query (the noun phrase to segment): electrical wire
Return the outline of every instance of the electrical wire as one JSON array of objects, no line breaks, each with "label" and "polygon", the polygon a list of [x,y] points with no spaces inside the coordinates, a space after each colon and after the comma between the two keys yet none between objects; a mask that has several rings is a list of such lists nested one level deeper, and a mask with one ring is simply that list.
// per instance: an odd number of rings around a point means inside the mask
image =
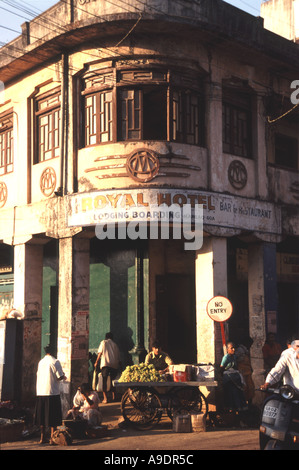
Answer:
[{"label": "electrical wire", "polygon": [[299,103],[295,105],[289,110],[280,116],[274,119],[270,119],[269,115],[267,118],[268,123],[270,123],[271,124],[276,122],[280,120],[284,117],[286,116],[296,109],[299,105]]},{"label": "electrical wire", "polygon": [[[142,15],[141,13],[137,21],[129,31],[114,47],[118,47],[129,35],[135,28],[141,19]],[[102,17],[86,10],[80,7],[76,6],[77,9],[82,11],[95,17],[100,20],[106,22],[110,22]],[[101,50],[105,50],[109,53],[111,57],[115,57],[115,51],[111,50],[111,48],[104,47],[100,47]],[[16,8],[28,14],[35,15],[35,12],[29,11],[19,6],[12,5]],[[99,58],[98,56],[89,52],[82,51],[82,53],[91,57]],[[14,2],[7,0],[0,0],[3,2],[11,6]],[[59,28],[66,32],[70,32],[67,28],[63,28],[60,24],[56,24]],[[57,30],[53,30],[52,25],[56,23],[51,21],[51,26],[50,30],[56,32]],[[15,57],[11,55],[2,51],[2,53],[12,58]],[[127,54],[122,54],[118,52],[118,56],[122,56],[127,57]],[[16,14],[24,19],[28,20],[28,18],[22,15]],[[69,4],[68,0],[60,0],[64,3]],[[106,0],[109,3],[114,5],[119,6],[113,2]],[[14,13],[4,7],[0,7],[1,8],[12,13]],[[44,38],[35,38],[34,36],[30,36],[37,40],[41,40]],[[131,12],[131,10],[126,9],[126,10]],[[125,3],[122,0],[121,3]],[[10,47],[7,44],[6,47]],[[6,29],[3,25],[2,27]],[[43,42],[46,43],[46,40]],[[24,52],[19,49],[21,52]],[[79,71],[79,69],[76,70]]]},{"label": "electrical wire", "polygon": [[137,26],[138,24],[142,18],[142,14],[141,13],[138,19],[131,29],[128,32],[114,47],[116,47],[120,46],[120,45],[131,33]]},{"label": "electrical wire", "polygon": [[[115,47],[119,46],[129,35],[137,25],[141,19],[141,14],[137,21],[126,35],[119,42]],[[77,8],[87,13],[91,14],[97,18],[105,22],[110,22],[102,17],[89,12],[77,6]],[[110,56],[115,56],[115,52],[110,49],[105,47],[101,47],[101,49],[105,50],[110,53]],[[89,52],[82,51],[82,53],[91,57],[99,58],[98,56]],[[65,32],[69,32],[69,29],[63,27],[59,24],[55,24]],[[56,23],[51,20],[51,28],[47,27],[52,31],[56,32],[57,30],[53,30],[52,25]],[[8,0],[0,0],[10,5],[13,3]],[[15,57],[2,51],[1,52],[5,55],[10,56],[8,57],[14,58]],[[31,36],[34,39],[41,41],[44,38],[38,38]],[[9,47],[9,44],[2,43],[3,46]],[[21,15],[17,15],[27,20],[29,19]],[[64,3],[68,4],[68,1],[64,1]],[[23,10],[23,8],[18,7],[18,9]],[[11,11],[2,7],[4,10]],[[122,55],[126,57],[128,55],[124,54]],[[123,54],[118,53],[119,56]],[[34,16],[34,13],[30,13]],[[6,29],[6,27],[0,26]],[[22,52],[24,51],[18,49]],[[46,43],[46,40],[43,41]],[[24,11],[28,12],[28,10]],[[75,68],[72,69],[75,70]],[[76,70],[79,71],[79,69]],[[41,25],[44,26],[46,25]]]},{"label": "electrical wire", "polygon": [[[106,18],[104,18],[77,5],[74,7],[85,13],[97,18],[102,21],[109,22]],[[142,12],[137,21],[124,37],[113,47],[118,47],[131,33],[136,27],[140,21],[142,17]],[[106,47],[100,47],[100,50],[104,51],[111,56],[115,57],[116,53],[113,49]],[[165,14],[165,13],[155,7],[151,7],[160,13],[170,17],[176,17],[187,18],[182,16]],[[90,57],[96,57],[98,60],[99,56],[86,51],[80,51]],[[22,7],[22,9],[22,10],[33,15],[36,13]],[[269,90],[271,88],[266,85],[258,83],[256,80],[254,83],[258,84]],[[10,5],[17,2],[12,2],[8,0],[0,0]],[[115,6],[120,6],[110,0],[105,0],[109,3]],[[117,55],[127,57],[127,54],[121,54],[120,51],[117,51]],[[58,27],[65,31],[69,31],[68,29],[61,27],[63,26],[57,24]],[[144,6],[148,6],[140,0],[135,0]],[[121,3],[127,6],[129,5],[122,0],[117,0]],[[75,72],[80,70],[73,67],[69,69]],[[205,63],[208,64],[208,60],[201,60],[201,63]],[[225,70],[225,68],[218,65],[216,66],[220,69]],[[68,0],[60,0],[65,3],[69,4]],[[14,58],[14,56],[7,54],[9,57]],[[176,0],[172,0],[177,2],[178,4],[183,5]],[[40,55],[41,59],[47,59],[41,56]],[[55,32],[58,30],[50,29]],[[132,12],[131,10],[125,9],[128,11]],[[55,21],[51,23],[55,25]],[[35,38],[40,40],[43,38]],[[23,52],[20,48],[19,52]],[[261,93],[261,96],[265,96],[265,95]],[[21,9],[19,5],[17,8]],[[140,8],[137,10],[141,12]],[[47,68],[52,69],[48,66]],[[46,41],[43,42],[46,43]]]},{"label": "electrical wire", "polygon": [[[99,16],[81,7],[78,7],[78,5],[75,5],[75,8],[85,13],[97,18]],[[162,13],[166,16],[171,17],[175,16],[177,18],[181,18],[185,19],[186,18],[190,19],[190,17],[181,16],[177,15],[172,15],[164,13]],[[114,57],[115,55],[115,51],[114,51],[110,48],[105,47],[101,47],[100,49],[109,51]],[[201,60],[201,64],[206,63],[204,64],[209,65],[209,61],[207,60]],[[162,14],[161,10],[160,10],[155,7],[150,7],[153,9],[157,11],[161,14]],[[265,88],[265,85],[256,81],[253,82],[256,84],[262,86]],[[217,65],[216,67],[220,70],[226,71],[226,69]],[[147,6],[147,4],[140,0],[135,0],[142,4],[146,6]],[[111,4],[116,5],[115,3],[110,0],[106,0],[107,2]],[[201,5],[201,0],[196,1],[197,5]],[[127,5],[123,0],[117,0],[121,3],[123,3]],[[67,3],[69,2],[66,0],[61,0],[62,2]],[[178,0],[171,0],[174,2],[178,3],[178,2]],[[266,87],[267,89],[271,89],[270,87]],[[179,3],[181,6],[182,4],[179,1]],[[253,21],[255,21],[255,18],[253,18]],[[125,53],[124,56],[126,56]]]},{"label": "electrical wire", "polygon": [[[22,6],[18,5],[18,8],[11,1],[7,0],[2,0],[2,2],[14,7],[25,13],[35,17],[36,12],[27,9]],[[133,26],[128,32],[114,47],[118,47],[131,33],[136,27],[142,18],[142,13],[140,13],[139,18]],[[155,7],[150,7],[159,13],[173,18],[174,17],[186,18],[190,19],[190,17],[186,17],[182,15],[174,15],[166,14],[160,10]],[[76,5],[76,8],[85,12],[101,20],[106,22],[109,21],[84,9]],[[275,122],[287,115],[295,109],[298,105],[290,110],[272,121],[268,116],[268,122],[271,123]],[[57,29],[53,30],[52,25],[54,24],[55,26],[63,31],[68,31],[67,29],[56,23],[52,21],[50,30],[56,32]],[[28,21],[28,18],[13,12],[3,7],[0,8],[7,11],[11,13],[24,18]],[[112,51],[110,48],[104,47],[99,48],[107,51],[115,56],[115,51]],[[120,6],[110,0],[105,0],[109,3],[115,6]],[[143,6],[148,6],[140,0],[136,0]],[[0,25],[0,27],[10,30],[15,31],[10,28]],[[60,0],[67,4],[68,4],[68,0]],[[40,55],[40,58],[45,60],[47,58]],[[124,1],[120,0],[120,2],[127,6],[127,5]],[[173,0],[178,4],[183,5],[176,0]],[[79,69],[72,68],[73,71],[78,71]],[[85,52],[88,55],[94,57],[92,54]],[[243,3],[249,6],[244,0]],[[24,51],[20,49],[16,49],[22,52]],[[128,11],[132,12],[132,10],[125,9]],[[16,57],[6,54],[13,58]],[[20,57],[20,59],[27,60],[24,58]],[[140,12],[143,10],[137,8]],[[40,40],[43,38],[34,38]],[[40,19],[44,20],[41,15]],[[49,21],[44,21],[42,22],[46,23]],[[5,45],[5,43],[1,43],[1,45]],[[42,25],[47,27],[47,25],[45,24]]]},{"label": "electrical wire", "polygon": [[[16,57],[2,50],[0,53],[14,59],[17,59],[25,61],[29,63],[33,63],[32,62],[29,58],[29,60],[23,56]],[[12,50],[12,52],[14,51],[18,51],[24,54],[24,50],[16,47],[15,45],[8,44],[1,42],[0,44],[4,47]],[[45,56],[40,55],[40,53],[36,52],[34,53],[38,56],[39,56],[41,60],[49,60],[49,58]],[[86,52],[82,52],[83,54],[87,54],[89,56],[99,58],[99,57]],[[73,67],[69,68],[75,72],[81,71],[80,70],[82,69],[77,69]],[[38,38],[31,35],[32,38],[35,39],[39,41],[43,39],[44,38]],[[2,25],[0,25],[0,27],[6,29],[11,30],[11,28],[6,27]],[[56,69],[52,69],[50,66],[46,66],[47,69],[56,71]],[[63,28],[63,32],[70,31],[65,28]],[[53,30],[53,28],[48,28],[52,30],[50,31],[54,31],[56,32],[58,30]],[[43,44],[45,44],[47,40],[44,40]],[[21,16],[25,19],[27,18],[25,17]],[[60,24],[59,27],[61,27]]]},{"label": "electrical wire", "polygon": [[[16,8],[34,16],[37,13],[29,10],[18,5],[17,7],[14,5],[18,2],[13,2],[10,0],[0,0],[8,5],[12,5]],[[75,6],[76,9],[95,17],[101,20],[107,21],[102,17],[83,8],[76,5]],[[188,18],[189,20],[191,16],[187,17],[180,15],[173,15],[167,14],[155,7],[149,7],[161,14],[171,17]],[[115,6],[119,6],[120,5],[115,3],[110,0],[105,0],[109,3]],[[116,53],[110,49],[106,47],[104,48],[100,48],[110,52],[114,54]],[[140,0],[135,0],[144,6],[148,6],[147,4]],[[122,0],[118,0],[122,5],[128,6],[128,4]],[[60,28],[60,29],[64,29],[63,28],[60,23],[55,25]],[[183,5],[177,0],[172,0],[181,6]],[[68,0],[60,0],[64,3],[69,4]],[[135,7],[135,8],[140,12],[143,11]],[[133,11],[126,8],[126,10],[131,12]],[[201,3],[196,2],[196,4],[201,5]],[[51,24],[55,24],[52,19]],[[65,31],[69,31],[66,28]],[[52,32],[54,30],[51,28]],[[87,52],[84,53],[88,54]]]},{"label": "electrical wire", "polygon": [[[24,12],[33,16],[36,16],[36,14],[42,13],[41,10],[36,11],[23,7],[23,3],[27,4],[24,1],[22,4],[22,6],[16,2],[9,0],[0,0],[3,2],[17,9],[24,11]],[[156,7],[155,6],[151,6],[140,0],[135,0],[144,6],[146,6],[160,13],[172,17],[178,16],[177,17],[190,19],[190,16],[186,17],[182,15],[172,15],[168,13],[163,12]],[[100,16],[90,12],[77,5],[74,6],[78,9],[85,12],[91,14],[96,17],[101,18]],[[240,0],[243,4],[260,13],[260,10],[254,7],[248,3],[243,0]],[[115,6],[120,6],[110,0],[105,0],[109,3]],[[184,6],[179,0],[171,0],[179,5]],[[197,5],[201,6],[201,0],[198,1],[194,0]],[[129,5],[126,2],[119,0],[119,2],[127,6]],[[289,26],[291,26],[289,22],[283,22]],[[56,25],[62,29],[63,25]],[[62,0],[63,2],[68,4],[68,1]],[[141,11],[141,10],[135,7],[136,11]],[[132,12],[132,10],[125,9],[128,11]],[[232,5],[231,3],[225,2],[226,3]],[[268,16],[272,17],[271,15]]]}]

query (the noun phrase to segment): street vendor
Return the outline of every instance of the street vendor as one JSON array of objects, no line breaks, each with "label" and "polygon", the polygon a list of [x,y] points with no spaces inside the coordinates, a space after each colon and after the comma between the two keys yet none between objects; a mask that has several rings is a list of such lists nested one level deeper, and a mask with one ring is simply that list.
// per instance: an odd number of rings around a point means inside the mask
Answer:
[{"label": "street vendor", "polygon": [[100,401],[96,391],[93,391],[88,383],[83,383],[78,389],[73,399],[73,408],[69,410],[67,414],[66,419],[79,419],[86,420],[89,425],[93,426],[97,426],[101,424],[103,419],[102,414],[99,409],[99,405]]},{"label": "street vendor", "polygon": [[166,373],[168,370],[169,365],[171,365],[174,363],[168,354],[162,351],[160,343],[157,341],[155,341],[152,346],[152,352],[148,353],[145,359],[145,364],[152,364],[155,368],[157,370],[162,373]]}]

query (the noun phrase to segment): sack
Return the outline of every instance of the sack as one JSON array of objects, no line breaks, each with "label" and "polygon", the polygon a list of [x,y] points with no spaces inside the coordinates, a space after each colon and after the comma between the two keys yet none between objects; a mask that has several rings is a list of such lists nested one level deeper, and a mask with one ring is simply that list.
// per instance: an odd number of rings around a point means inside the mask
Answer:
[{"label": "sack", "polygon": [[111,384],[112,386],[111,379],[110,375],[109,374],[106,378],[106,390],[103,390],[103,378],[102,373],[99,373],[98,376],[98,382],[96,388],[96,389],[98,392],[102,392],[104,391],[109,392],[111,389]]},{"label": "sack", "polygon": [[54,432],[52,437],[51,440],[52,443],[57,445],[68,446],[72,444],[72,438],[68,431],[66,429],[62,430],[59,429]]}]

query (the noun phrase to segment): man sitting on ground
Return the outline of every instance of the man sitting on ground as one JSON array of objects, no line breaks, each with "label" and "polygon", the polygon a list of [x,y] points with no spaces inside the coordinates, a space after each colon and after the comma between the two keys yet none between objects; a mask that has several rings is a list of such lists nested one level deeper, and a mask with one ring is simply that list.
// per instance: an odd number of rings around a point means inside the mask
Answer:
[{"label": "man sitting on ground", "polygon": [[98,406],[100,402],[97,392],[92,390],[88,383],[83,383],[78,389],[74,397],[73,402],[73,407],[68,413],[66,419],[82,419],[86,420],[90,426],[96,426],[101,424],[103,419],[102,414],[99,410]]}]

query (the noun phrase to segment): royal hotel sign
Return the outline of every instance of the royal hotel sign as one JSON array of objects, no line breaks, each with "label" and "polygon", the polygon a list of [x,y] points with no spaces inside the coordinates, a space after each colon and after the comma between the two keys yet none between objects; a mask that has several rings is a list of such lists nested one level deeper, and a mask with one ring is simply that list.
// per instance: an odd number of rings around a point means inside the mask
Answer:
[{"label": "royal hotel sign", "polygon": [[151,188],[146,189],[97,191],[72,195],[68,197],[68,208],[67,225],[70,227],[95,225],[99,223],[115,223],[134,220],[144,222],[159,219],[160,215],[159,209],[164,206],[177,205],[181,207],[188,205],[193,208],[197,205],[202,205],[203,211],[203,224],[232,229],[251,231],[272,234],[281,234],[281,210],[271,203],[236,196],[224,195],[220,193],[178,189]]}]

